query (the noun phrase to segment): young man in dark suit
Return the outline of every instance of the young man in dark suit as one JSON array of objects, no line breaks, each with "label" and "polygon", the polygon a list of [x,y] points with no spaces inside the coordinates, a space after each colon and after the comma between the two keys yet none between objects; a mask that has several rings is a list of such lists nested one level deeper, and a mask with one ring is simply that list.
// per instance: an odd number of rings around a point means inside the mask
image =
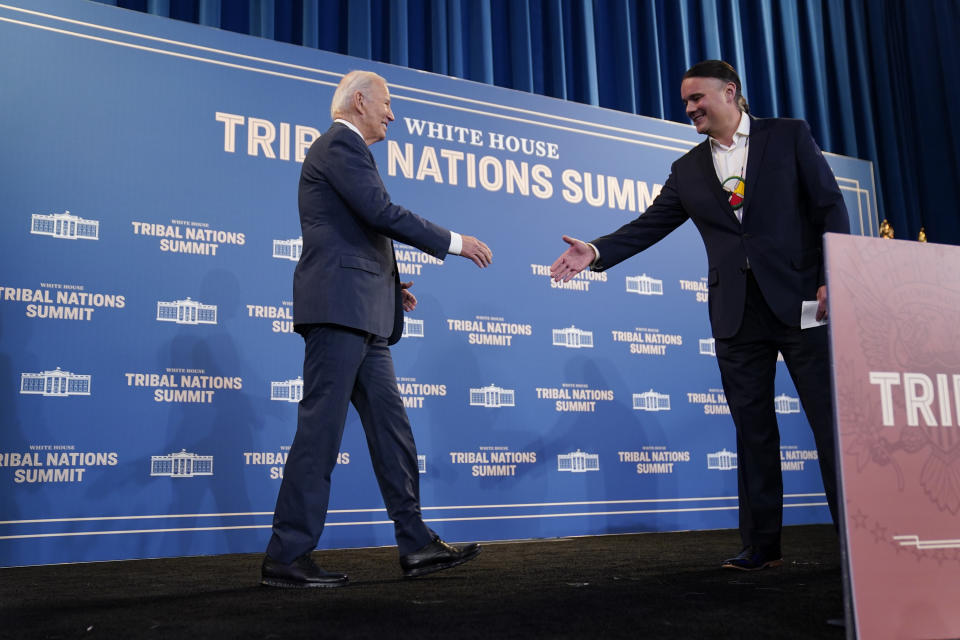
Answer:
[{"label": "young man in dark suit", "polygon": [[388,125],[394,120],[386,80],[372,72],[354,71],[343,77],[336,90],[330,107],[334,123],[311,147],[303,163],[299,187],[299,206],[304,248],[294,274],[294,328],[305,340],[303,400],[299,403],[297,431],[286,462],[274,517],[273,530],[261,571],[262,584],[279,587],[335,587],[347,584],[347,575],[323,571],[310,558],[323,529],[328,506],[331,473],[335,467],[349,403],[354,403],[363,424],[377,480],[389,515],[394,524],[402,570],[410,578],[458,565],[475,557],[481,551],[477,544],[455,545],[444,543],[424,522],[421,516],[417,456],[412,431],[398,390],[389,346],[400,340],[404,312],[414,309],[417,300],[398,276],[392,241],[397,239],[442,260],[449,253],[466,257],[483,269],[493,260],[491,250],[477,238],[449,231],[390,201],[368,146],[385,138]]},{"label": "young man in dark suit", "polygon": [[642,215],[610,234],[588,243],[564,236],[570,247],[550,267],[555,280],[567,281],[585,268],[602,271],[653,245],[689,218],[696,224],[706,247],[708,262],[709,313],[723,385],[737,433],[740,532],[744,549],[721,564],[725,568],[753,570],[782,565],[781,541],[783,492],[774,401],[774,382],[778,350],[782,353],[813,431],[825,490],[833,519],[837,523],[835,452],[826,327],[799,329],[802,301],[818,300],[817,318],[824,319],[827,313],[821,239],[824,231],[849,233],[848,215],[837,182],[804,121],[778,118],[758,119],[750,117],[737,72],[724,61],[710,60],[691,67],[684,75],[680,91],[689,118],[707,139],[675,162],[660,194]]}]

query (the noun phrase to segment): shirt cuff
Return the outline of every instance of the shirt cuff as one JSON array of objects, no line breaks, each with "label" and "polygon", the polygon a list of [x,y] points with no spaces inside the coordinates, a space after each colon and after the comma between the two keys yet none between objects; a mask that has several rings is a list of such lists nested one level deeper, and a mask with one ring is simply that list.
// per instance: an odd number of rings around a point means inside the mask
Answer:
[{"label": "shirt cuff", "polygon": [[448,251],[448,253],[455,255],[460,255],[462,248],[462,237],[458,232],[450,231],[451,235],[450,244]]},{"label": "shirt cuff", "polygon": [[594,244],[590,243],[585,243],[594,251],[594,259],[589,266],[592,267],[596,265],[599,261],[599,252],[597,248]]}]

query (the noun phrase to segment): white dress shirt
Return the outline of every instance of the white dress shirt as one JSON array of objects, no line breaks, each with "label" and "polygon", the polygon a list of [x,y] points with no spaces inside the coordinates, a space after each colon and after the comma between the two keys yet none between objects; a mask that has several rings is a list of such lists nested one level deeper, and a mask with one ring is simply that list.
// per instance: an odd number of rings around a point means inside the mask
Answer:
[{"label": "white dress shirt", "polygon": [[[750,129],[750,118],[742,112],[739,124],[733,136],[733,142],[729,147],[710,137],[711,151],[714,165],[718,178],[721,184],[730,177],[738,176],[744,181],[746,190],[750,188],[745,182]],[[734,211],[742,224],[743,207]],[[724,187],[730,192],[735,185],[733,180]]]}]

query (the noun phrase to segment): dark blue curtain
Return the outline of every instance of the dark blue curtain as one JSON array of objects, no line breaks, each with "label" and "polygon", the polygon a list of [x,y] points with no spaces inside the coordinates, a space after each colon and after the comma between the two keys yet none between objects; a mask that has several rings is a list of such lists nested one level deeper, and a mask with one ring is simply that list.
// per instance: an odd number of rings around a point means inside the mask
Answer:
[{"label": "dark blue curtain", "polygon": [[960,245],[960,118],[953,114],[960,78],[953,48],[960,39],[960,0],[600,0],[107,0],[108,4],[273,39],[648,116],[687,122],[679,96],[679,79],[687,67],[706,58],[726,59],[739,71],[753,115],[805,118],[824,150],[871,160],[875,163],[880,216],[889,219],[898,238],[915,238],[923,226],[930,241]]}]

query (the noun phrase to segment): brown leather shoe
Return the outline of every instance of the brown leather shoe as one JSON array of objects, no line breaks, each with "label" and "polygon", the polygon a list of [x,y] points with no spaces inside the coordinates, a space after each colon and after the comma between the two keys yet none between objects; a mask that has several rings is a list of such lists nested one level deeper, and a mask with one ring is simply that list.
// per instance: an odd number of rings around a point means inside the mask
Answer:
[{"label": "brown leather shoe", "polygon": [[405,577],[416,577],[425,575],[462,564],[476,557],[481,549],[479,545],[475,543],[464,544],[460,545],[447,543],[437,537],[435,540],[416,551],[401,557],[400,562]]},{"label": "brown leather shoe", "polygon": [[278,563],[268,556],[265,556],[261,570],[261,584],[266,586],[286,588],[325,588],[345,586],[349,581],[346,574],[326,572],[314,563],[310,556],[310,553],[306,553],[289,564]]}]

